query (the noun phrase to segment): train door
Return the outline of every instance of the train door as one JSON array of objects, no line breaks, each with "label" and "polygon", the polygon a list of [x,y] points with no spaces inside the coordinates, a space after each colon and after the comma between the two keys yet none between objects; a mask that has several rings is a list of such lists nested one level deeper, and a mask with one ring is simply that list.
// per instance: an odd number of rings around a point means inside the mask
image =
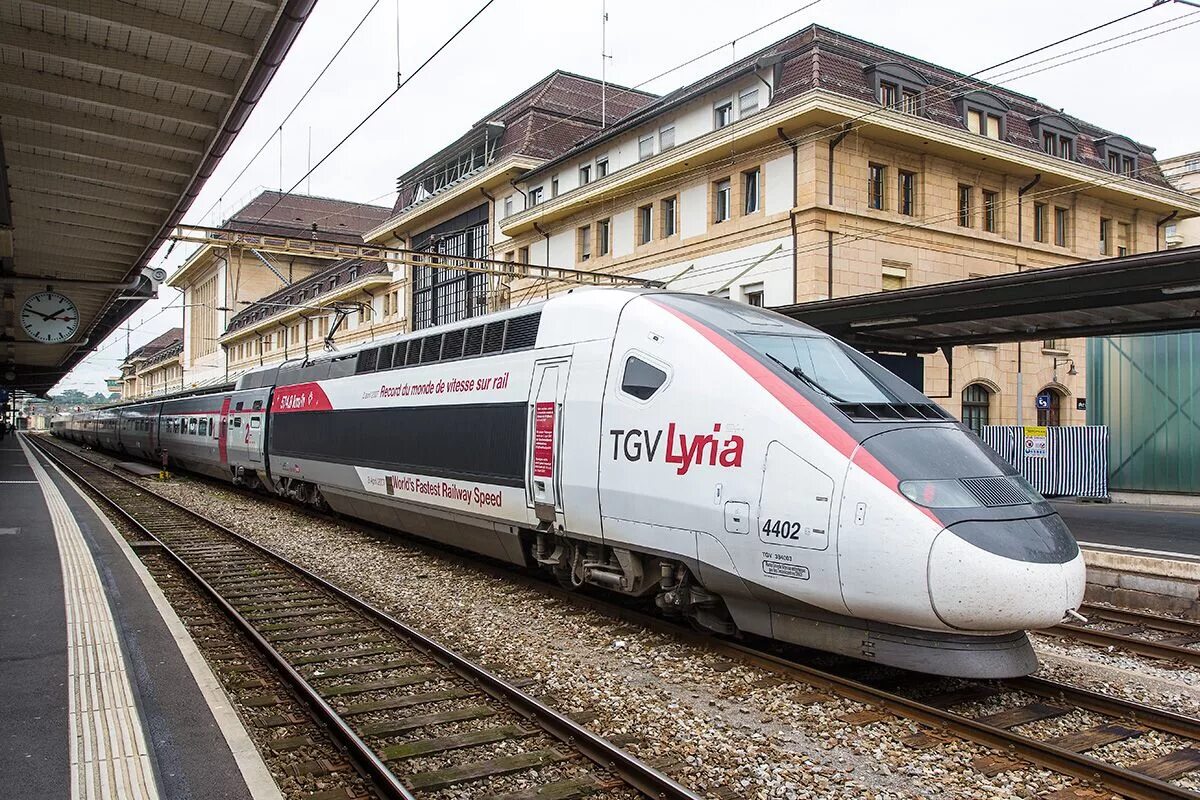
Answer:
[{"label": "train door", "polygon": [[225,465],[229,463],[228,443],[229,433],[229,417],[231,398],[225,395],[221,406],[218,424],[218,430],[216,434],[218,441],[218,452],[220,464]]},{"label": "train door", "polygon": [[565,525],[561,500],[561,456],[563,404],[566,389],[569,358],[559,358],[536,362],[528,403],[528,437],[526,475],[528,501],[540,521]]},{"label": "train door", "polygon": [[250,414],[245,417],[245,426],[244,439],[249,461],[254,462],[262,462],[262,454],[263,430],[265,422],[265,412],[262,399],[253,401]]}]

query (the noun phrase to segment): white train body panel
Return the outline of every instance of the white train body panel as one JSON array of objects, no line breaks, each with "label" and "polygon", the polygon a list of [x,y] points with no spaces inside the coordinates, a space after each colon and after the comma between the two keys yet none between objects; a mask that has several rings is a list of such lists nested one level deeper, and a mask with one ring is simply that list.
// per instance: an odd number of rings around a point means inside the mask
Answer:
[{"label": "white train body panel", "polygon": [[[962,675],[1015,675],[1037,665],[1022,629],[1052,625],[1083,599],[1083,565],[1077,546],[1053,510],[956,421],[879,366],[816,331],[777,315],[715,299],[681,294],[608,290],[579,291],[527,308],[435,328],[349,353],[265,369],[242,379],[236,392],[161,402],[161,447],[186,468],[238,480],[259,479],[278,493],[518,564],[540,564],[566,581],[658,598],[659,605],[716,630],[740,630],[918,669]],[[193,408],[208,417],[208,437],[180,431],[175,419]]]}]

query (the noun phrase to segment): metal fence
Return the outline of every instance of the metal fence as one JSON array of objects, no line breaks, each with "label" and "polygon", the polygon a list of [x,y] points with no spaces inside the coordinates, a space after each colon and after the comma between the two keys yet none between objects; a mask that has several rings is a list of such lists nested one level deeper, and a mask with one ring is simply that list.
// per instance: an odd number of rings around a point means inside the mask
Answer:
[{"label": "metal fence", "polygon": [[1069,496],[1103,498],[1108,496],[1108,465],[1109,431],[1107,426],[1049,426],[1044,428],[1015,426],[983,426],[980,437],[1044,496]]}]

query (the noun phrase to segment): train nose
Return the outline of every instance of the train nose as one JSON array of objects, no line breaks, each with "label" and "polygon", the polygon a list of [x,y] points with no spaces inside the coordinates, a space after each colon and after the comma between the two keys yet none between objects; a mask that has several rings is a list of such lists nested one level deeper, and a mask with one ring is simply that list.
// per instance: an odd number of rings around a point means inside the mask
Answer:
[{"label": "train nose", "polygon": [[1067,611],[1076,609],[1082,601],[1085,585],[1085,571],[1082,556],[1071,534],[1057,515],[1039,518],[1010,520],[969,521],[953,524],[938,534],[930,550],[928,570],[931,603],[939,618],[947,625],[961,630],[990,631],[1045,628],[1059,623]]}]

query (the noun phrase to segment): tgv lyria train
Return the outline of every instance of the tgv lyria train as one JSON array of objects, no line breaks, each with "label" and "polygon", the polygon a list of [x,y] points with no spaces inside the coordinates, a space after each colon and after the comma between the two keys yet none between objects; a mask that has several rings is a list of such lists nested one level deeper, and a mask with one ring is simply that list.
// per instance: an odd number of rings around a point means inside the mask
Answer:
[{"label": "tgv lyria train", "polygon": [[576,292],[530,306],[399,337],[356,350],[255,370],[228,392],[120,406],[63,421],[56,432],[101,447],[173,462],[177,467],[218,476],[501,559],[551,570],[565,585],[591,585],[647,599],[712,631],[749,633],[931,673],[980,677],[1025,675],[1038,665],[1024,630],[1054,625],[1082,602],[1085,570],[1077,544],[1053,508],[973,435],[924,396],[868,358],[824,334],[777,314],[719,299],[678,293],[613,289]]}]

